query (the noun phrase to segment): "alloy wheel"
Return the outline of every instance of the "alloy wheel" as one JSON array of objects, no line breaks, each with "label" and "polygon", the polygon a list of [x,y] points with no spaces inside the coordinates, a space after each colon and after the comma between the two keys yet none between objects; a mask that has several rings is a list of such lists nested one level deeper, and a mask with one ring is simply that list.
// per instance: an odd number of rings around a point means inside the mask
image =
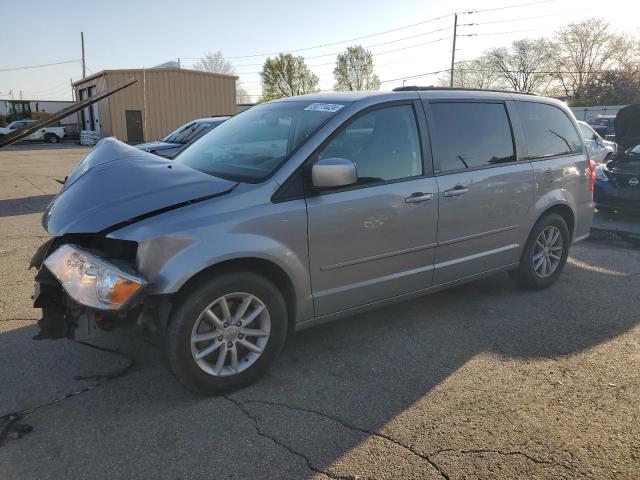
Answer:
[{"label": "alloy wheel", "polygon": [[533,265],[535,273],[541,278],[546,278],[554,274],[561,262],[563,251],[563,242],[561,233],[558,227],[552,225],[545,228],[540,234],[536,240],[533,251]]},{"label": "alloy wheel", "polygon": [[249,293],[236,292],[219,297],[202,311],[194,325],[191,336],[191,352],[196,364],[205,372],[218,378],[238,374],[253,365],[264,352],[271,333],[271,319],[265,304],[257,297]]}]

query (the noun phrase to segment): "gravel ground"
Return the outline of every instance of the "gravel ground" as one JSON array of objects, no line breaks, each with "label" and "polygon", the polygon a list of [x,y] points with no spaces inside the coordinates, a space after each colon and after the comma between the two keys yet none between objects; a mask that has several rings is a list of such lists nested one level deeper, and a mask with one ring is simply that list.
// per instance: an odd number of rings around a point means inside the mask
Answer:
[{"label": "gravel ground", "polygon": [[128,334],[109,334],[99,344],[118,347],[137,361],[133,370],[114,380],[74,380],[74,376],[101,373],[125,366],[124,359],[68,341],[32,341],[39,312],[29,307],[34,274],[26,269],[34,249],[48,237],[40,225],[41,212],[73,165],[86,153],[86,149],[60,147],[51,149],[22,146],[0,153],[0,415],[65,398],[26,417],[34,431],[20,439],[7,439],[0,448],[2,479],[61,478],[206,478],[545,479],[636,479],[640,477],[640,315],[640,250],[616,241],[588,241],[574,246],[565,272],[553,288],[540,292],[519,292],[504,274],[430,296],[294,334],[271,372],[259,384],[225,397],[201,398],[184,391],[165,369],[154,346]]}]

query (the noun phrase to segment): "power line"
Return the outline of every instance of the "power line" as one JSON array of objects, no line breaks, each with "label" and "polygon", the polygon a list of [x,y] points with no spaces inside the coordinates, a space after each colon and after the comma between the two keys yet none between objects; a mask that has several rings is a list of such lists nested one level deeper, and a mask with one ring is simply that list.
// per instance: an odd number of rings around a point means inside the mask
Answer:
[{"label": "power line", "polygon": [[14,71],[32,69],[46,67],[59,65],[72,63],[76,63],[81,61],[81,59],[74,59],[76,60],[71,60],[52,63],[46,64],[33,65],[16,67],[6,68],[0,69],[0,72]]},{"label": "power line", "polygon": [[496,11],[515,8],[523,7],[541,4],[546,3],[554,2],[557,0],[540,0],[542,1],[537,1],[519,4],[493,8],[485,9],[480,9],[472,10],[465,12],[461,12],[464,14],[472,14],[488,12]]},{"label": "power line", "polygon": [[553,16],[566,15],[576,13],[580,13],[582,10],[572,10],[574,11],[553,13],[544,15],[540,15],[524,17],[514,18],[494,21],[480,22],[461,24],[458,26],[475,26],[493,24],[505,23],[522,21],[526,20],[544,18]]},{"label": "power line", "polygon": [[545,27],[541,28],[524,30],[517,30],[497,32],[477,33],[463,34],[459,34],[459,36],[471,37],[480,36],[487,36],[498,35],[518,33],[530,32],[534,32],[548,30],[556,28],[554,27]]},{"label": "power line", "polygon": [[[406,29],[440,20],[453,15],[453,12],[442,16],[432,18],[419,22],[376,33],[339,41],[307,47],[295,49],[283,50],[278,51],[258,54],[237,56],[229,56],[224,58],[230,59],[253,58],[273,55],[277,55],[280,53],[289,53],[305,51],[320,48],[337,45],[382,35]],[[194,60],[200,60],[202,57],[180,57],[181,59]]]},{"label": "power line", "polygon": [[[424,36],[435,33],[443,31],[449,30],[454,27],[449,26],[427,32],[389,41],[379,43],[365,46],[362,48],[373,48],[403,41]],[[337,55],[343,52],[337,52],[333,53],[325,54],[315,56],[305,57],[305,61],[307,59],[321,58],[323,57]],[[262,66],[264,63],[259,63],[255,64],[243,64],[235,65],[234,67]],[[317,65],[307,65],[310,66],[317,66],[328,65],[326,64],[321,64]]]},{"label": "power line", "polygon": [[[444,37],[430,41],[399,48],[375,53],[374,51],[373,55],[383,55],[396,52],[418,47],[427,45],[443,41],[449,39],[449,37]],[[253,71],[251,72],[239,72],[238,75],[243,75],[258,74],[262,72],[258,71]],[[338,54],[342,52],[335,52],[329,54],[313,57],[306,57],[309,58],[317,58],[327,56],[332,56]],[[308,67],[319,66],[318,65],[309,64]]]}]

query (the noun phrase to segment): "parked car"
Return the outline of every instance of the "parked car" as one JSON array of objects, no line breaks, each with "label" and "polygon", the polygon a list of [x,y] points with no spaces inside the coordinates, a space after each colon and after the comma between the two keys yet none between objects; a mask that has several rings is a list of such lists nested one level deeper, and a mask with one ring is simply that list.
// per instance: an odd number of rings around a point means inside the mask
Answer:
[{"label": "parked car", "polygon": [[599,114],[594,117],[587,120],[587,123],[603,138],[607,140],[615,142],[616,140],[615,133],[615,129],[614,122],[616,115],[609,115]]},{"label": "parked car", "polygon": [[605,140],[586,123],[582,121],[577,121],[588,152],[591,159],[598,164],[610,160],[613,155],[617,150],[617,146],[616,143]]},{"label": "parked car", "polygon": [[[57,143],[62,140],[66,133],[65,127],[44,127],[25,138],[24,140],[35,141],[44,141],[48,143]],[[37,121],[36,120],[26,119],[18,120],[10,123],[5,127],[0,127],[0,135],[5,135],[14,131],[26,128]]]},{"label": "parked car", "polygon": [[218,126],[223,122],[230,118],[229,116],[203,118],[194,120],[180,127],[160,141],[151,142],[137,145],[136,147],[142,150],[167,158],[173,158],[191,144],[204,135]]},{"label": "parked car", "polygon": [[188,387],[211,395],[245,386],[261,377],[277,356],[290,332],[506,271],[522,288],[539,289],[551,287],[563,270],[571,244],[588,236],[593,216],[588,159],[576,120],[566,106],[555,100],[528,95],[498,92],[414,87],[404,87],[392,92],[357,92],[307,95],[260,104],[222,124],[170,162],[111,139],[103,139],[72,171],[58,196],[44,212],[43,225],[53,238],[38,250],[32,262],[38,269],[34,306],[43,309],[40,337],[85,336],[116,327],[145,325],[159,336],[166,360],[178,380]]},{"label": "parked car", "polygon": [[595,170],[594,201],[598,210],[609,213],[616,211],[640,213],[640,144],[615,157],[610,161],[597,166]]}]

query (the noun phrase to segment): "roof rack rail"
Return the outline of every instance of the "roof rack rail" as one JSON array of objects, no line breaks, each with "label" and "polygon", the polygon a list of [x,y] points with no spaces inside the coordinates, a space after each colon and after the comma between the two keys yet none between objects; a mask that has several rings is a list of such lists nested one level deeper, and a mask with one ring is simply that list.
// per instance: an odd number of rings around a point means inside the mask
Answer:
[{"label": "roof rack rail", "polygon": [[391,90],[395,92],[406,91],[429,91],[433,90],[435,91],[439,90],[466,91],[479,91],[499,93],[518,94],[536,96],[536,93],[524,92],[520,92],[507,90],[493,89],[467,88],[468,87],[447,87],[425,86],[403,86],[401,87],[397,87]]}]

